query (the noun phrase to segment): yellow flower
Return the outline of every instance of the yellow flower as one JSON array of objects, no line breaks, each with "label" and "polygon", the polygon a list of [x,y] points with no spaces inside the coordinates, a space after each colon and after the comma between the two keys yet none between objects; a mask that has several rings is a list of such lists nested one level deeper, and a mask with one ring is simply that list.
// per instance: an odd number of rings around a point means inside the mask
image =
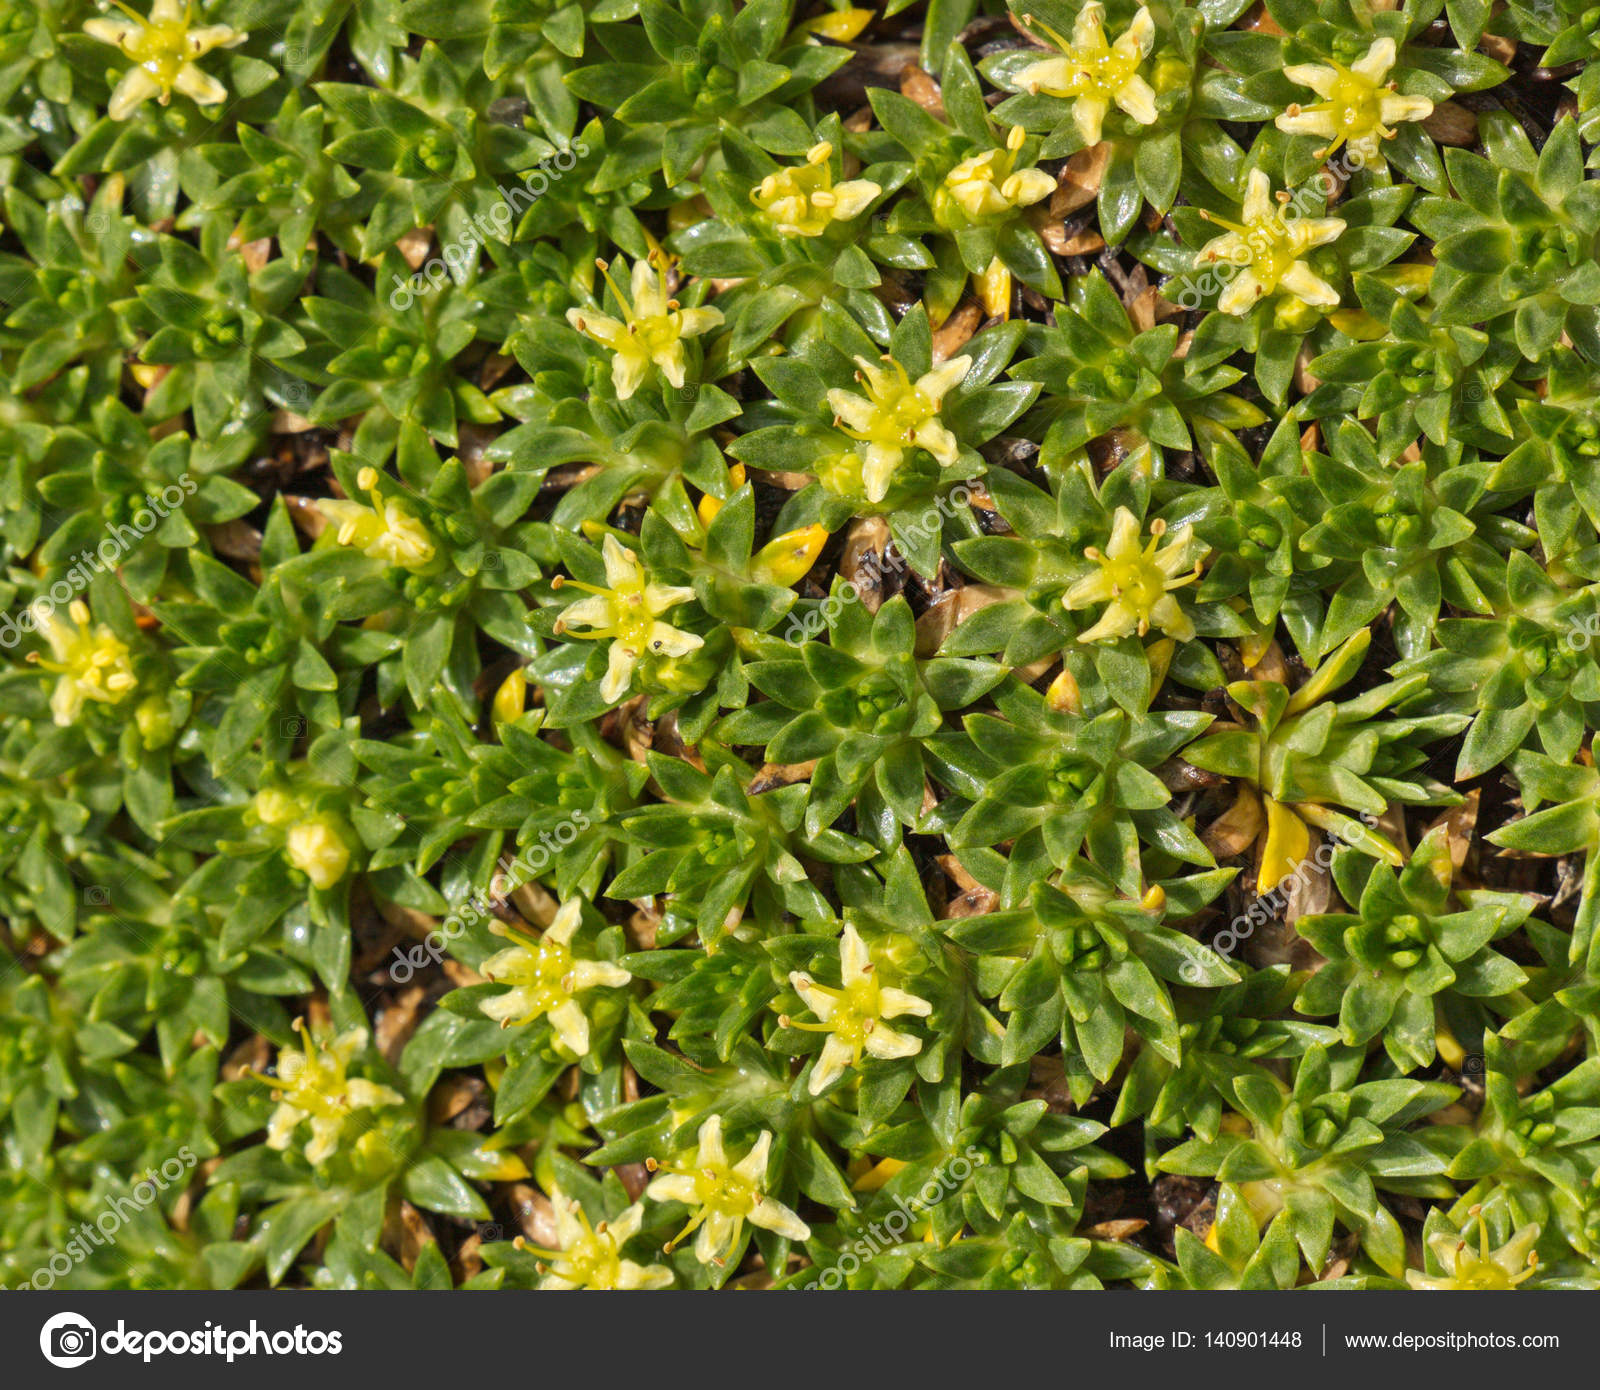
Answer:
[{"label": "yellow flower", "polygon": [[1394,137],[1397,123],[1423,120],[1434,111],[1431,99],[1397,94],[1394,82],[1384,82],[1398,55],[1395,39],[1386,37],[1375,40],[1364,57],[1347,68],[1338,63],[1289,65],[1283,74],[1295,83],[1311,88],[1324,100],[1309,106],[1293,104],[1274,122],[1279,130],[1296,135],[1309,134],[1328,138],[1331,142],[1317,154],[1324,159],[1346,141],[1358,155],[1370,158],[1378,152],[1380,140]]},{"label": "yellow flower", "polygon": [[833,223],[854,220],[882,191],[880,184],[867,180],[853,180],[834,185],[831,165],[832,145],[824,140],[808,150],[805,165],[781,169],[765,177],[749,196],[782,237],[814,237],[822,235]]},{"label": "yellow flower", "polygon": [[327,890],[344,878],[350,866],[351,850],[344,823],[338,815],[328,812],[314,813],[302,797],[282,787],[266,787],[257,793],[252,803],[253,814],[262,824],[284,832],[284,853],[291,866],[303,872],[319,890]]},{"label": "yellow flower", "polygon": [[694,1252],[700,1263],[724,1264],[746,1221],[792,1240],[808,1240],[811,1230],[791,1209],[762,1192],[773,1135],[764,1130],[750,1151],[736,1164],[730,1164],[723,1145],[721,1116],[712,1114],[699,1126],[697,1151],[692,1161],[682,1164],[646,1160],[651,1171],[663,1170],[646,1188],[646,1195],[656,1201],[677,1201],[697,1210],[690,1220],[666,1248],[673,1249],[698,1228]]},{"label": "yellow flower", "polygon": [[[621,1251],[638,1232],[643,1222],[643,1204],[634,1204],[613,1221],[592,1226],[580,1203],[556,1191],[552,1199],[560,1250],[535,1252],[547,1257],[548,1263],[540,1263],[542,1290],[566,1290],[577,1289],[614,1290],[660,1289],[672,1285],[674,1278],[671,1270],[661,1265],[644,1266],[621,1256]],[[520,1237],[515,1243],[519,1249],[528,1248]]]},{"label": "yellow flower", "polygon": [[371,497],[371,507],[350,500],[317,500],[316,507],[337,529],[336,538],[339,545],[359,547],[366,556],[414,571],[424,568],[432,562],[437,551],[427,530],[397,502],[384,499],[378,489],[379,475],[372,467],[362,467],[357,476],[357,485]]},{"label": "yellow flower", "polygon": [[613,352],[612,379],[618,398],[625,401],[635,393],[653,363],[674,389],[683,386],[686,372],[683,339],[703,334],[724,321],[720,310],[709,307],[682,310],[649,260],[639,260],[631,271],[631,303],[614,282],[605,261],[596,262],[625,316],[622,321],[585,309],[568,309],[566,317],[574,327]]},{"label": "yellow flower", "polygon": [[1139,522],[1128,508],[1119,507],[1115,513],[1111,538],[1105,553],[1091,546],[1084,554],[1099,566],[1098,571],[1075,582],[1063,595],[1063,606],[1072,611],[1103,602],[1108,604],[1100,620],[1077,639],[1084,643],[1123,637],[1137,632],[1142,638],[1153,625],[1177,641],[1193,638],[1195,627],[1170,591],[1197,580],[1203,568],[1197,560],[1190,573],[1185,574],[1194,540],[1192,527],[1186,524],[1164,546],[1160,546],[1167,527],[1159,518],[1150,523],[1150,541],[1141,549]]},{"label": "yellow flower", "polygon": [[1284,218],[1272,200],[1268,176],[1262,170],[1251,170],[1242,209],[1243,223],[1232,223],[1203,210],[1201,216],[1230,230],[1208,242],[1200,251],[1200,260],[1211,263],[1226,261],[1239,270],[1218,299],[1219,312],[1242,316],[1267,295],[1283,290],[1309,306],[1334,307],[1340,302],[1338,293],[1311,270],[1301,257],[1313,248],[1334,242],[1347,226],[1341,218]]},{"label": "yellow flower", "polygon": [[267,1145],[279,1151],[289,1148],[294,1131],[303,1120],[310,1119],[312,1137],[303,1150],[308,1161],[317,1165],[336,1151],[348,1118],[357,1111],[402,1104],[405,1097],[386,1085],[347,1076],[348,1061],[367,1046],[368,1032],[357,1027],[329,1040],[310,1037],[301,1018],[292,1025],[302,1039],[303,1051],[286,1045],[279,1052],[276,1077],[254,1072],[258,1079],[271,1083],[278,1105],[268,1124]]},{"label": "yellow flower", "polygon": [[1079,12],[1070,42],[1030,16],[1029,21],[1045,32],[1065,54],[1041,60],[1019,71],[1016,82],[1025,92],[1074,100],[1073,120],[1085,147],[1101,141],[1104,119],[1113,103],[1141,126],[1153,124],[1158,118],[1154,91],[1137,70],[1153,46],[1155,27],[1148,8],[1141,7],[1128,28],[1114,43],[1108,44],[1104,28],[1105,8],[1098,0],[1089,0]]},{"label": "yellow flower", "polygon": [[1035,168],[1015,170],[1016,157],[1025,140],[1025,133],[1020,125],[1010,129],[1004,149],[992,149],[965,159],[952,168],[935,196],[934,207],[942,224],[948,225],[960,219],[952,218],[948,203],[953,201],[972,223],[1000,218],[1049,197],[1056,188],[1056,179],[1042,170]]},{"label": "yellow flower", "polygon": [[811,1025],[782,1017],[781,1026],[829,1034],[808,1081],[809,1094],[818,1095],[850,1067],[859,1065],[863,1052],[882,1060],[914,1056],[922,1049],[922,1039],[885,1025],[884,1020],[906,1015],[925,1018],[933,1012],[931,1003],[902,990],[880,985],[866,946],[853,925],[846,925],[840,940],[841,989],[820,985],[804,972],[791,972],[789,981],[820,1022]]},{"label": "yellow flower", "polygon": [[942,424],[939,415],[945,395],[964,379],[972,363],[970,355],[953,358],[911,382],[903,366],[886,356],[887,370],[858,357],[856,380],[865,386],[865,396],[837,388],[828,391],[826,401],[835,414],[835,424],[853,439],[867,444],[860,462],[865,499],[875,504],[883,500],[908,448],[919,447],[930,453],[942,468],[957,463],[960,448],[954,435]]},{"label": "yellow flower", "polygon": [[73,600],[68,609],[72,626],[61,620],[53,608],[42,604],[34,609],[39,630],[51,646],[53,660],[31,652],[26,660],[59,677],[50,701],[53,723],[64,728],[78,721],[87,701],[111,705],[122,701],[136,686],[128,647],[106,624],[92,625],[90,609],[83,600]]},{"label": "yellow flower", "polygon": [[[528,1024],[546,1017],[559,1040],[575,1056],[587,1055],[590,1043],[589,1021],[575,996],[596,987],[621,987],[633,978],[628,971],[612,963],[575,958],[570,945],[581,921],[582,900],[575,898],[563,904],[535,944],[510,946],[485,960],[479,970],[490,981],[511,983],[513,989],[482,1001],[480,1011],[503,1028]],[[507,935],[506,929],[496,922],[490,929],[498,935]]]},{"label": "yellow flower", "polygon": [[1531,1222],[1519,1228],[1505,1244],[1491,1252],[1487,1226],[1475,1207],[1474,1214],[1479,1214],[1479,1249],[1475,1252],[1470,1249],[1464,1236],[1450,1230],[1438,1230],[1426,1242],[1445,1274],[1435,1277],[1418,1270],[1406,1270],[1406,1281],[1415,1290],[1512,1290],[1537,1273],[1538,1258],[1534,1250],[1541,1233],[1540,1225]]},{"label": "yellow flower", "polygon": [[143,101],[155,96],[161,105],[168,105],[174,90],[202,105],[215,105],[227,100],[227,88],[196,65],[195,60],[216,48],[235,48],[250,35],[221,24],[192,27],[194,0],[154,0],[147,18],[142,18],[118,0],[112,1],[128,18],[96,17],[85,22],[84,31],[96,40],[115,46],[136,64],[121,78],[111,96],[107,114],[115,121],[125,120]]},{"label": "yellow flower", "polygon": [[619,699],[629,686],[635,668],[645,652],[679,658],[703,646],[704,638],[679,630],[660,620],[662,614],[694,597],[693,588],[650,583],[636,555],[608,534],[602,545],[607,587],[599,588],[557,575],[552,587],[575,587],[591,595],[568,606],[558,617],[554,630],[559,637],[571,624],[590,629],[575,636],[611,640],[607,673],[602,682],[601,695],[608,703]]},{"label": "yellow flower", "polygon": [[286,857],[293,867],[305,873],[315,887],[326,892],[345,877],[350,863],[350,849],[334,816],[321,814],[297,822],[288,829],[285,846]]}]

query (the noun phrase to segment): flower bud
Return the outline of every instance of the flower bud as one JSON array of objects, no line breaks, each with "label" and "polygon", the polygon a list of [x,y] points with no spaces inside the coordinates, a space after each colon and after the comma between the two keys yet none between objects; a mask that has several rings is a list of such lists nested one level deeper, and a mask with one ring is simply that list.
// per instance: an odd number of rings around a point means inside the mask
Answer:
[{"label": "flower bud", "polygon": [[492,702],[492,717],[497,724],[514,722],[525,710],[527,683],[523,669],[519,666],[509,674],[498,688]]}]

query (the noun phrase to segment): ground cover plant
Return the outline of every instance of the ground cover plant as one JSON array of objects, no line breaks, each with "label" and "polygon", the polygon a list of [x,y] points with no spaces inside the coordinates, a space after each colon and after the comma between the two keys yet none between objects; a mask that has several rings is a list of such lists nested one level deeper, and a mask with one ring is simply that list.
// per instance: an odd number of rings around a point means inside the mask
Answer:
[{"label": "ground cover plant", "polygon": [[847,0],[33,0],[0,8],[0,1282],[14,1288],[1572,1288],[1600,1284],[1600,468],[1600,13],[1563,0],[943,0],[850,9]]}]

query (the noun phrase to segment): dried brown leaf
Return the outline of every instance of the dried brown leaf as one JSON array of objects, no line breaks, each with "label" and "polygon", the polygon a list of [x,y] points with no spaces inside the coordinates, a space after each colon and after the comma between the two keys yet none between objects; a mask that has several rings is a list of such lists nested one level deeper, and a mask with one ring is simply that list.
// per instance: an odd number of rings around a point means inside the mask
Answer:
[{"label": "dried brown leaf", "polygon": [[655,748],[659,751],[687,762],[702,773],[707,771],[704,760],[696,747],[685,743],[679,731],[676,710],[663,716],[656,724]]},{"label": "dried brown leaf", "polygon": [[972,614],[987,606],[1015,596],[1016,591],[995,586],[970,584],[957,589],[947,590],[936,598],[916,621],[916,654],[920,657],[932,656],[952,630]]},{"label": "dried brown leaf", "polygon": [[1103,238],[1090,227],[1082,227],[1069,231],[1064,224],[1048,224],[1041,234],[1052,253],[1062,256],[1095,254],[1103,250],[1106,244]]},{"label": "dried brown leaf", "polygon": [[1485,33],[1480,38],[1478,47],[1491,58],[1500,63],[1510,66],[1515,56],[1517,48],[1517,40],[1500,35]]},{"label": "dried brown leaf", "polygon": [[478,382],[479,388],[487,393],[495,387],[516,364],[515,359],[508,355],[500,353],[490,353],[484,360],[479,369]]},{"label": "dried brown leaf", "polygon": [[457,1250],[455,1258],[455,1272],[459,1282],[464,1282],[481,1273],[485,1266],[480,1253],[482,1239],[479,1233],[475,1231],[463,1240]]},{"label": "dried brown leaf", "polygon": [[398,1066],[401,1053],[420,1022],[419,1011],[425,995],[423,985],[413,983],[396,994],[378,1016],[374,1032],[374,1042],[379,1052],[391,1066]]},{"label": "dried brown leaf", "polygon": [[1295,381],[1297,391],[1303,394],[1309,394],[1322,384],[1321,379],[1314,376],[1309,369],[1309,363],[1315,355],[1308,340],[1302,343],[1297,355],[1295,365]]},{"label": "dried brown leaf", "polygon": [[509,1201],[512,1216],[529,1244],[547,1250],[561,1249],[561,1244],[553,1206],[545,1195],[529,1184],[517,1183],[510,1188]]},{"label": "dried brown leaf", "polygon": [[432,226],[408,230],[399,237],[395,244],[402,257],[413,271],[418,270],[428,259],[433,239],[433,231]]},{"label": "dried brown leaf", "polygon": [[849,528],[839,563],[839,574],[854,586],[858,600],[869,613],[876,613],[888,595],[886,586],[887,556],[891,541],[888,524],[882,516],[856,519]]},{"label": "dried brown leaf", "polygon": [[948,119],[942,99],[940,86],[928,72],[913,64],[905,68],[900,75],[900,90],[903,95],[915,103],[939,121],[948,123]]},{"label": "dried brown leaf", "polygon": [[809,779],[816,767],[818,760],[815,759],[795,764],[764,764],[756,774],[748,788],[748,793],[752,796]]},{"label": "dried brown leaf", "polygon": [[1226,779],[1220,775],[1194,766],[1175,756],[1154,769],[1156,775],[1170,791],[1176,794],[1195,792],[1223,785]]},{"label": "dried brown leaf", "polygon": [[651,908],[640,907],[635,910],[624,925],[625,932],[634,948],[638,950],[655,950],[657,933],[662,918],[660,913]]},{"label": "dried brown leaf", "polygon": [[316,505],[313,499],[290,494],[280,494],[291,517],[299,530],[313,541],[319,537],[328,524],[327,518]]},{"label": "dried brown leaf", "polygon": [[440,970],[455,987],[466,987],[471,985],[487,983],[484,977],[465,964],[447,956],[440,962]]},{"label": "dried brown leaf", "polygon": [[983,311],[977,303],[969,300],[962,303],[932,335],[932,361],[936,364],[946,361],[957,354],[976,332],[983,320]]},{"label": "dried brown leaf", "polygon": [[1258,840],[1265,826],[1265,814],[1260,800],[1252,789],[1242,783],[1238,787],[1233,805],[1201,832],[1200,839],[1218,859],[1234,857],[1244,853]]},{"label": "dried brown leaf", "polygon": [[1273,36],[1281,36],[1285,33],[1262,4],[1255,4],[1240,22],[1238,27]]},{"label": "dried brown leaf", "polygon": [[1098,193],[1112,153],[1112,143],[1103,141],[1078,152],[1070,157],[1058,176],[1058,186],[1050,201],[1049,214],[1052,219],[1062,219],[1093,201]]},{"label": "dried brown leaf", "polygon": [[[1280,887],[1284,889],[1285,905],[1283,915],[1284,925],[1291,927],[1301,916],[1325,913],[1331,910],[1335,896],[1331,876],[1315,857],[1309,854],[1301,863],[1298,872],[1286,879]],[[1321,839],[1314,832],[1312,838],[1313,851]]]},{"label": "dried brown leaf", "polygon": [[207,527],[207,533],[214,549],[228,559],[253,564],[260,560],[262,535],[259,529],[241,519]]},{"label": "dried brown leaf", "polygon": [[1435,104],[1433,112],[1421,122],[1422,128],[1431,138],[1446,145],[1471,146],[1478,142],[1478,121],[1475,113],[1456,101],[1447,100]]},{"label": "dried brown leaf", "polygon": [[252,1072],[264,1071],[270,1062],[272,1050],[270,1042],[264,1035],[257,1033],[238,1044],[221,1065],[219,1074],[223,1081],[237,1081]]},{"label": "dried brown leaf", "polygon": [[1121,1218],[1096,1223],[1087,1228],[1087,1234],[1096,1238],[1117,1241],[1126,1241],[1146,1228],[1149,1223],[1143,1219]]},{"label": "dried brown leaf", "polygon": [[475,488],[488,479],[496,470],[498,465],[486,456],[489,446],[497,436],[497,432],[480,425],[465,423],[459,426],[460,439],[457,454],[471,486]]},{"label": "dried brown leaf", "polygon": [[1258,660],[1247,667],[1252,679],[1288,684],[1289,668],[1283,652],[1277,641],[1269,642]]},{"label": "dried brown leaf", "polygon": [[433,1087],[428,1096],[428,1111],[430,1119],[434,1124],[442,1125],[457,1117],[487,1093],[486,1083],[479,1077],[456,1073],[445,1076]]},{"label": "dried brown leaf", "polygon": [[1464,798],[1461,804],[1445,809],[1427,828],[1428,833],[1440,826],[1446,827],[1446,838],[1452,864],[1455,870],[1461,870],[1467,861],[1476,827],[1482,790],[1474,787]]},{"label": "dried brown leaf", "polygon": [[620,1164],[611,1170],[617,1175],[631,1201],[639,1201],[650,1179],[649,1170],[641,1163]]},{"label": "dried brown leaf", "polygon": [[1070,1114],[1075,1108],[1067,1081],[1064,1062],[1060,1056],[1039,1054],[1030,1060],[1029,1087],[1022,1093],[1025,1099],[1041,1099],[1045,1101],[1050,1112],[1056,1114]]},{"label": "dried brown leaf", "polygon": [[601,723],[602,736],[613,744],[620,743],[632,761],[643,764],[647,761],[647,755],[654,747],[656,724],[644,716],[651,697],[640,695],[628,700],[603,717]]},{"label": "dried brown leaf", "polygon": [[759,472],[761,477],[772,486],[788,491],[799,491],[816,481],[813,474],[789,471],[762,471],[747,464],[747,472]]},{"label": "dried brown leaf", "polygon": [[383,1244],[408,1273],[414,1269],[418,1258],[426,1245],[436,1243],[431,1229],[424,1215],[408,1201],[403,1198],[386,1214]]},{"label": "dried brown leaf", "polygon": [[273,240],[271,236],[240,243],[236,235],[229,240],[229,248],[237,250],[247,270],[252,274],[261,270],[271,258]]}]

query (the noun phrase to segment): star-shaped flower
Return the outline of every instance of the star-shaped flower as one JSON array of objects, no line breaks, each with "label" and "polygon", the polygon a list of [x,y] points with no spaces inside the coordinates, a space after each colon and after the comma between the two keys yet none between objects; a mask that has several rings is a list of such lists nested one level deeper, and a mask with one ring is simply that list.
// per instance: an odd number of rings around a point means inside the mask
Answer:
[{"label": "star-shaped flower", "polygon": [[1017,73],[1017,85],[1026,92],[1073,100],[1073,121],[1085,147],[1101,141],[1104,120],[1113,103],[1141,126],[1153,124],[1158,118],[1154,91],[1137,70],[1154,45],[1155,25],[1148,8],[1141,7],[1126,31],[1109,45],[1104,30],[1105,8],[1098,0],[1089,0],[1078,13],[1070,42],[1032,17],[1027,21],[1042,30],[1063,50],[1063,55],[1042,59]]},{"label": "star-shaped flower", "polygon": [[51,647],[51,659],[31,652],[26,660],[59,677],[50,702],[53,722],[63,728],[78,722],[86,703],[114,704],[123,700],[136,686],[128,647],[106,624],[93,625],[89,607],[81,600],[74,600],[67,609],[73,624],[64,623],[53,608],[41,603],[34,610],[38,628]]},{"label": "star-shaped flower", "polygon": [[322,514],[337,527],[336,538],[340,545],[359,547],[365,555],[414,571],[429,566],[437,551],[427,530],[396,501],[384,499],[379,490],[379,474],[372,467],[362,467],[357,476],[357,485],[370,496],[371,506],[348,500],[318,500],[315,505]]},{"label": "star-shaped flower", "polygon": [[[625,986],[632,978],[630,972],[610,962],[576,958],[571,945],[581,920],[582,900],[574,897],[563,904],[535,944],[511,946],[484,960],[479,972],[492,981],[512,984],[512,989],[484,1000],[479,1007],[484,1015],[500,1023],[502,1028],[529,1024],[542,1017],[547,1018],[559,1041],[579,1058],[589,1053],[590,1023],[576,996],[592,988]],[[498,922],[490,928],[499,936],[509,934]]]},{"label": "star-shaped flower", "polygon": [[1292,104],[1275,122],[1278,129],[1290,134],[1323,136],[1331,142],[1317,153],[1323,159],[1346,142],[1361,156],[1370,158],[1378,152],[1380,140],[1392,138],[1398,123],[1424,120],[1433,112],[1433,103],[1427,97],[1400,95],[1386,78],[1398,55],[1395,39],[1386,37],[1375,40],[1365,55],[1348,68],[1338,63],[1289,65],[1283,74],[1295,83],[1312,88],[1323,101],[1307,106]]},{"label": "star-shaped flower", "polygon": [[196,60],[215,48],[234,48],[250,36],[223,24],[193,26],[194,0],[154,0],[148,16],[142,18],[118,0],[112,0],[127,18],[101,16],[85,21],[84,31],[97,40],[115,46],[136,64],[121,79],[112,93],[107,114],[114,120],[123,121],[144,101],[155,96],[161,105],[169,104],[174,90],[201,105],[215,105],[227,100],[227,88],[196,65]]},{"label": "star-shaped flower", "polygon": [[780,1018],[782,1026],[828,1034],[827,1039],[812,1071],[808,1085],[810,1094],[819,1095],[849,1067],[859,1065],[863,1052],[882,1060],[915,1056],[924,1045],[919,1037],[887,1026],[884,1020],[902,1016],[929,1017],[933,1007],[928,1001],[899,989],[881,985],[866,946],[855,927],[847,924],[840,938],[841,988],[820,985],[804,972],[790,972],[791,984],[820,1022],[811,1024]]},{"label": "star-shaped flower", "polygon": [[964,354],[935,367],[913,383],[902,365],[886,356],[887,369],[858,357],[856,380],[864,385],[865,395],[837,388],[827,391],[827,401],[835,416],[835,424],[852,438],[868,445],[861,457],[861,474],[866,500],[874,504],[882,501],[908,449],[919,447],[927,451],[942,468],[957,463],[960,444],[939,418],[944,397],[965,378],[973,360]]},{"label": "star-shaped flower", "polygon": [[1194,625],[1170,591],[1199,579],[1203,566],[1196,560],[1190,573],[1185,573],[1194,539],[1192,527],[1186,524],[1162,547],[1167,525],[1159,518],[1151,522],[1149,543],[1141,547],[1139,522],[1130,510],[1120,506],[1114,515],[1112,534],[1105,553],[1092,546],[1084,554],[1098,565],[1098,571],[1075,582],[1063,595],[1063,607],[1074,611],[1100,602],[1108,605],[1099,621],[1079,636],[1080,643],[1120,638],[1137,632],[1142,638],[1153,625],[1175,640],[1186,641],[1195,635]]},{"label": "star-shaped flower", "polygon": [[[935,200],[936,211],[944,199],[952,200],[971,222],[992,221],[1048,198],[1057,187],[1057,179],[1039,168],[1015,169],[1017,155],[1026,139],[1022,126],[1013,126],[1008,134],[1004,148],[991,149],[965,158],[950,170]],[[946,209],[945,220],[951,220]]]},{"label": "star-shaped flower", "polygon": [[591,595],[566,607],[556,620],[555,631],[558,636],[574,625],[589,629],[574,636],[611,640],[607,672],[601,684],[601,695],[608,703],[618,700],[629,687],[634,670],[646,652],[672,657],[684,656],[704,645],[704,639],[660,621],[663,614],[694,597],[691,587],[661,585],[650,582],[636,554],[607,533],[602,545],[607,587],[600,588],[558,575],[552,586],[577,588]]},{"label": "star-shaped flower", "polygon": [[836,222],[848,222],[861,214],[882,191],[881,185],[869,180],[850,180],[834,185],[830,161],[834,148],[826,140],[813,146],[807,153],[804,166],[784,168],[766,176],[751,193],[751,198],[780,235],[787,237],[817,237]]},{"label": "star-shaped flower", "polygon": [[277,1150],[288,1149],[297,1125],[309,1118],[312,1137],[303,1150],[309,1163],[319,1164],[335,1152],[348,1119],[356,1112],[404,1103],[404,1097],[391,1088],[363,1078],[346,1076],[349,1061],[367,1046],[368,1031],[355,1027],[331,1039],[317,1040],[307,1032],[303,1019],[296,1018],[292,1027],[302,1037],[303,1051],[286,1045],[279,1052],[276,1077],[255,1072],[257,1078],[271,1084],[278,1105],[268,1124],[267,1146]]},{"label": "star-shaped flower", "polygon": [[698,1228],[694,1251],[699,1262],[723,1264],[746,1221],[792,1240],[808,1240],[811,1231],[794,1211],[762,1192],[773,1135],[763,1130],[752,1149],[736,1164],[730,1164],[724,1148],[720,1115],[712,1114],[699,1126],[697,1151],[692,1160],[682,1164],[647,1160],[647,1167],[658,1174],[646,1188],[646,1195],[656,1201],[676,1201],[695,1209],[693,1217],[667,1247],[670,1251]]},{"label": "star-shaped flower", "polygon": [[1434,1231],[1426,1243],[1443,1271],[1443,1276],[1430,1276],[1423,1271],[1409,1269],[1405,1273],[1410,1288],[1422,1290],[1512,1290],[1537,1273],[1538,1259],[1534,1249],[1542,1233],[1538,1223],[1529,1223],[1517,1229],[1505,1244],[1491,1251],[1488,1230],[1477,1207],[1472,1209],[1479,1222],[1479,1244],[1477,1252],[1470,1248],[1464,1235],[1448,1230]]},{"label": "star-shaped flower", "polygon": [[683,340],[701,335],[724,322],[721,311],[713,307],[682,309],[667,288],[664,275],[659,275],[651,263],[656,257],[653,252],[651,259],[635,262],[631,274],[631,300],[618,288],[605,261],[596,262],[625,316],[621,321],[591,310],[574,308],[567,311],[568,323],[613,352],[612,379],[618,398],[625,401],[636,391],[653,364],[674,389],[684,386],[686,369]]},{"label": "star-shaped flower", "polygon": [[[540,1265],[542,1290],[626,1290],[667,1288],[675,1281],[671,1269],[661,1265],[644,1266],[622,1256],[622,1249],[639,1233],[643,1220],[643,1204],[635,1203],[614,1220],[592,1226],[581,1204],[554,1190],[552,1198],[560,1250],[535,1252],[546,1258]],[[528,1248],[520,1236],[515,1243],[519,1249]]]},{"label": "star-shaped flower", "polygon": [[1243,315],[1266,296],[1281,290],[1310,306],[1333,307],[1340,303],[1339,294],[1301,259],[1311,249],[1334,242],[1347,226],[1341,218],[1285,218],[1272,199],[1268,175],[1260,170],[1251,170],[1242,209],[1243,223],[1233,223],[1204,211],[1201,217],[1230,229],[1201,247],[1200,260],[1210,263],[1227,262],[1239,270],[1218,298],[1218,310],[1229,315]]}]

